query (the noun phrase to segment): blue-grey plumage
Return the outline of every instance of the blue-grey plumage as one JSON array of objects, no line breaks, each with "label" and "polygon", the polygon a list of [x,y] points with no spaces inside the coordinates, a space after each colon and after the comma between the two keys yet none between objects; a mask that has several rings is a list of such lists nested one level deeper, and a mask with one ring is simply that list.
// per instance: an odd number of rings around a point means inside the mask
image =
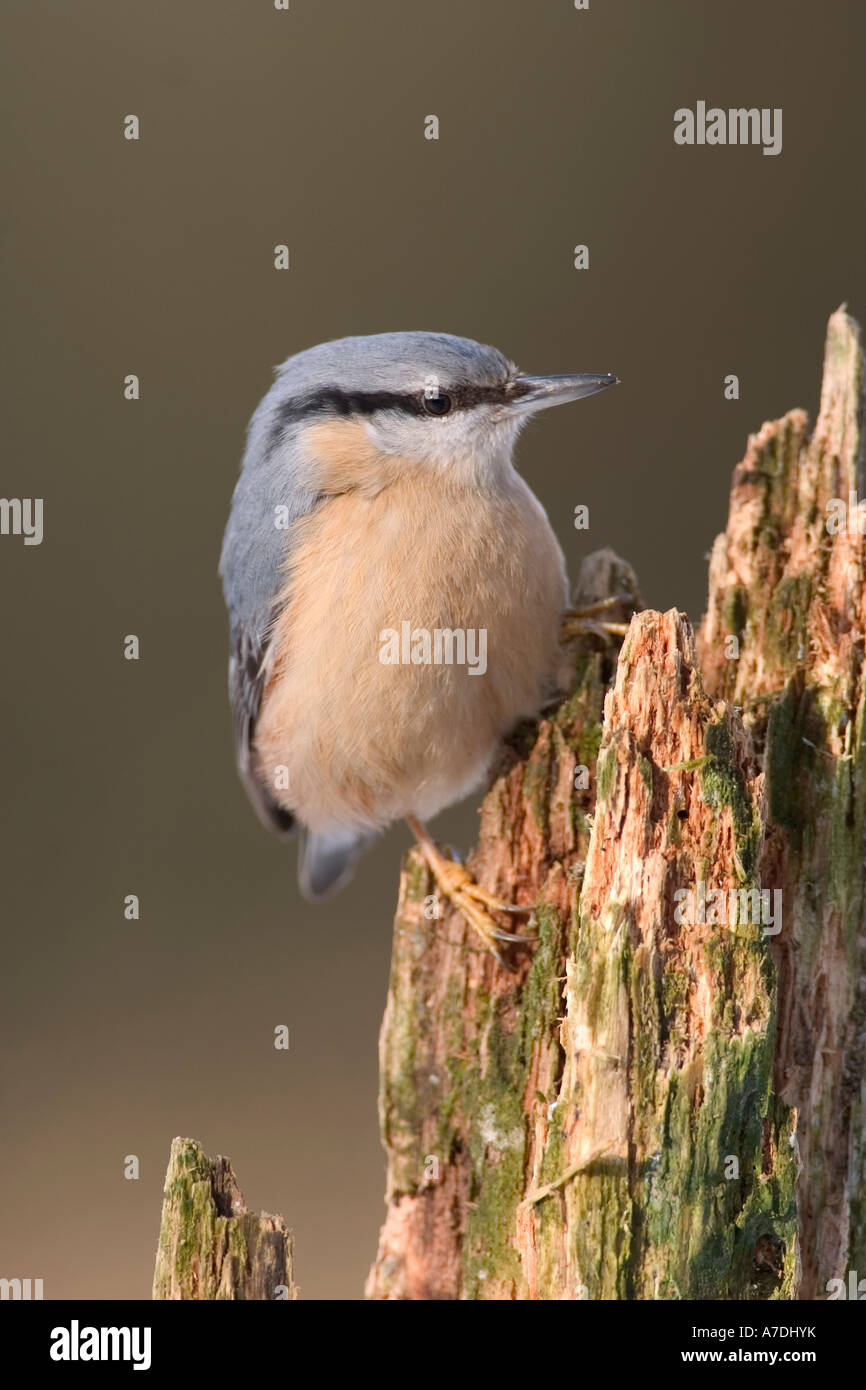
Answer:
[{"label": "blue-grey plumage", "polygon": [[[239,771],[263,822],[281,835],[302,829],[300,881],[307,896],[318,897],[345,881],[362,849],[390,822],[405,815],[413,826],[469,793],[483,781],[502,739],[520,718],[535,716],[563,678],[560,623],[568,599],[564,558],[542,507],[512,464],[513,447],[521,425],[537,410],[594,393],[617,380],[608,374],[526,378],[497,349],[446,334],[414,332],[349,338],[323,344],[288,359],[253,416],[219,563],[231,628],[230,687]],[[463,633],[485,642],[484,662],[466,660],[455,636],[436,649],[422,634]]]}]

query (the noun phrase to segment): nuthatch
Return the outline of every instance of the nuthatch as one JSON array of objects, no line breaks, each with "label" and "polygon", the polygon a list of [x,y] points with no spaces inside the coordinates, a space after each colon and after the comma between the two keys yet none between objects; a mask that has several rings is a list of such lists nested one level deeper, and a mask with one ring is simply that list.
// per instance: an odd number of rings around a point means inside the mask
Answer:
[{"label": "nuthatch", "polygon": [[510,909],[477,886],[468,871],[439,852],[422,823],[483,783],[503,737],[523,718],[533,718],[558,689],[563,671],[562,625],[568,597],[564,557],[544,510],[512,464],[513,447],[522,425],[538,410],[591,395],[618,380],[608,373],[526,377],[496,349],[448,334],[405,331],[324,343],[287,359],[252,417],[219,567],[230,619],[230,689],[239,772],[262,823],[283,837],[300,830],[299,880],[303,894],[315,900],[344,883],[364,848],[392,821],[405,816],[441,889],[490,945],[515,938],[501,930],[492,913]]}]

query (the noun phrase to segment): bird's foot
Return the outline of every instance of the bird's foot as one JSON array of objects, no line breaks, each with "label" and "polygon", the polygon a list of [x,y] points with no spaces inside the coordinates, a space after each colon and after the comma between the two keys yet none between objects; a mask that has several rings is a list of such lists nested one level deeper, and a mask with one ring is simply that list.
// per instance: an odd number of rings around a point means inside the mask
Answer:
[{"label": "bird's foot", "polygon": [[536,941],[536,937],[519,935],[505,931],[495,919],[493,913],[519,914],[534,911],[534,904],[518,906],[505,904],[477,883],[470,872],[461,864],[444,856],[421,823],[411,816],[408,822],[426,862],[440,891],[463,916],[489,950],[503,963],[500,946],[513,943],[526,944]]},{"label": "bird's foot", "polygon": [[582,607],[567,609],[563,617],[559,638],[563,641],[568,641],[578,637],[589,635],[595,636],[607,642],[621,641],[628,631],[629,623],[605,621],[602,615],[612,609],[630,602],[628,595],[615,595]]}]

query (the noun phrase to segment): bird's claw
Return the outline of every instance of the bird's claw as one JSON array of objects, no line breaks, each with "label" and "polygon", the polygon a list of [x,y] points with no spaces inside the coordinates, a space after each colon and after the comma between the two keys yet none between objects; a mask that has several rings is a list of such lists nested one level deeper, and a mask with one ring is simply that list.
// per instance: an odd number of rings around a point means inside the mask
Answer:
[{"label": "bird's claw", "polygon": [[629,623],[620,621],[611,622],[599,619],[599,615],[613,608],[621,607],[633,603],[628,595],[615,595],[581,607],[568,609],[563,616],[560,632],[560,640],[567,641],[581,636],[592,635],[608,642],[622,639],[628,631]]},{"label": "bird's claw", "polygon": [[419,845],[437,884],[444,895],[479,935],[488,949],[503,963],[497,944],[528,944],[538,939],[534,936],[520,935],[503,930],[495,920],[494,913],[524,914],[533,912],[536,905],[516,905],[504,903],[476,882],[471,873],[462,864],[445,858],[426,834],[417,834],[424,827],[411,823],[419,841]]}]

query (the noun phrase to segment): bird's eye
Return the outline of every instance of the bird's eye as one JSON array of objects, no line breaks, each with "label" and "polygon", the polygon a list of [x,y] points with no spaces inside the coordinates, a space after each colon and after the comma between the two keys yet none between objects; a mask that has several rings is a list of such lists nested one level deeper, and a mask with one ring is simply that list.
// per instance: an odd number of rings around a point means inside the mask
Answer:
[{"label": "bird's eye", "polygon": [[426,392],[423,397],[423,406],[425,411],[429,414],[435,416],[443,416],[449,413],[452,407],[452,402],[450,396],[438,391],[435,395],[428,395]]}]

